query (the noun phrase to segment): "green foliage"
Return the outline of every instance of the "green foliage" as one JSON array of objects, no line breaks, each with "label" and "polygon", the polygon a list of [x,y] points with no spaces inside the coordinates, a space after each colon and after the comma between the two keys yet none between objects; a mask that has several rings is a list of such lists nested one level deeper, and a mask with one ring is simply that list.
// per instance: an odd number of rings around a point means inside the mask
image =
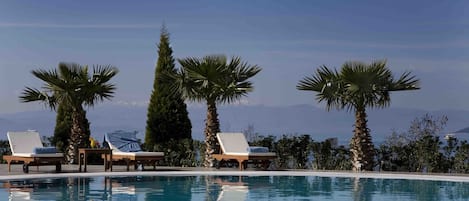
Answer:
[{"label": "green foliage", "polygon": [[340,71],[323,66],[317,69],[316,74],[310,77],[306,77],[297,84],[297,89],[302,90],[306,90],[318,92],[316,98],[319,102],[326,101],[328,109],[336,108],[339,109],[346,109],[350,111],[355,110],[361,110],[367,107],[377,107],[379,108],[388,106],[390,102],[390,91],[414,90],[418,88],[419,80],[412,76],[407,72],[401,75],[399,79],[394,79],[391,71],[386,65],[386,61],[375,61],[370,64],[366,64],[361,62],[345,62]]},{"label": "green foliage", "polygon": [[206,155],[204,154],[206,150],[206,144],[202,141],[195,140],[193,141],[194,145],[194,148],[196,152],[196,167],[199,167],[205,165],[203,164],[206,159],[205,160]]},{"label": "green foliage", "polygon": [[331,168],[331,169],[338,170],[351,170],[352,168],[352,166],[350,158],[350,151],[344,146],[340,146],[338,147],[333,149],[332,155],[334,160],[333,161]]},{"label": "green foliage", "polygon": [[443,156],[445,160],[443,161],[446,163],[442,164],[443,169],[445,167],[447,167],[449,169],[451,169],[455,167],[455,154],[457,153],[459,146],[459,140],[455,137],[450,136],[446,136],[445,138],[446,140],[446,144],[443,148],[442,158]]},{"label": "green foliage", "polygon": [[311,168],[325,170],[351,170],[350,157],[350,152],[343,146],[337,146],[339,147],[332,146],[330,138],[323,142],[314,142],[309,135],[292,136],[284,135],[278,140],[273,136],[264,136],[260,135],[255,138],[256,140],[249,143],[252,146],[260,146],[267,147],[272,151],[276,152],[278,158],[275,160],[276,168],[306,169]]},{"label": "green foliage", "polygon": [[165,28],[163,27],[160,38],[160,42],[158,46],[158,58],[156,66],[154,83],[147,114],[147,119],[145,139],[145,145],[148,149],[152,149],[156,145],[164,150],[172,149],[176,148],[168,143],[172,140],[176,140],[191,139],[191,130],[192,126],[188,116],[187,107],[179,93],[174,92],[171,88],[173,81],[169,79],[164,79],[161,77],[165,74],[175,73],[175,61],[172,55],[172,49],[169,42],[169,34]]},{"label": "green foliage", "polygon": [[459,173],[469,173],[469,143],[465,140],[458,145],[454,156],[454,162],[453,171]]},{"label": "green foliage", "polygon": [[295,136],[289,136],[285,135],[277,141],[274,141],[274,137],[270,136],[266,137],[260,136],[257,141],[251,143],[251,145],[268,147],[270,151],[271,150],[275,151],[278,157],[277,162],[277,167],[282,168],[298,168],[302,169],[307,168],[308,162],[308,157],[310,153],[309,145],[311,140],[309,135]]},{"label": "green foliage", "polygon": [[446,116],[435,118],[428,114],[416,119],[412,122],[408,132],[400,134],[393,133],[379,149],[379,159],[381,162],[381,170],[420,172],[441,172],[460,171],[463,169],[455,167],[459,165],[464,168],[464,161],[468,162],[467,155],[464,157],[464,151],[458,152],[464,149],[464,143],[459,144],[457,139],[448,138],[445,146],[442,147],[443,144],[438,135],[444,128],[448,119]]},{"label": "green foliage", "polygon": [[8,140],[0,140],[0,161],[1,163],[5,163],[7,162],[3,160],[3,155],[7,155],[11,154],[11,152]]},{"label": "green foliage", "polygon": [[309,135],[304,135],[299,137],[295,136],[291,136],[283,135],[283,137],[277,141],[274,145],[274,149],[278,156],[277,167],[282,168],[306,168],[308,160],[309,151],[309,145],[311,140]]},{"label": "green foliage", "polygon": [[91,75],[89,73],[88,66],[84,66],[74,63],[68,63],[60,62],[57,69],[54,69],[49,71],[41,69],[32,71],[32,74],[39,79],[45,82],[44,86],[42,87],[43,91],[28,87],[23,91],[20,100],[24,102],[42,101],[50,108],[55,109],[58,104],[65,104],[73,107],[74,112],[84,105],[89,106],[94,106],[99,101],[112,98],[115,90],[115,84],[106,83],[119,72],[116,67],[108,65],[103,66],[99,65],[93,66],[93,71]]},{"label": "green foliage", "polygon": [[331,142],[327,140],[323,142],[313,142],[311,146],[313,152],[314,162],[313,166],[314,168],[324,170],[329,169],[332,164],[332,147]]},{"label": "green foliage", "polygon": [[250,141],[250,146],[257,146],[266,147],[270,149],[268,150],[274,150],[275,142],[275,137],[271,135],[267,136],[258,136],[254,139],[256,140],[247,140]]},{"label": "green foliage", "polygon": [[245,96],[249,92],[253,91],[253,83],[248,80],[257,74],[262,70],[258,65],[250,65],[242,61],[240,57],[232,57],[229,63],[225,55],[210,55],[202,58],[195,58],[191,57],[178,60],[182,67],[178,73],[176,81],[176,86],[182,93],[185,98],[194,101],[203,101],[219,103],[231,103]]},{"label": "green foliage", "polygon": [[326,170],[351,170],[350,157],[350,153],[344,146],[334,147],[332,143],[332,139],[327,139],[322,142],[312,142],[311,146],[313,159],[313,169]]},{"label": "green foliage", "polygon": [[163,144],[158,144],[154,146],[154,151],[162,151],[165,153],[164,160],[162,165],[184,167],[194,167],[200,164],[196,159],[197,155],[196,154],[196,147],[199,144],[191,139],[181,139],[179,140],[171,139]]}]

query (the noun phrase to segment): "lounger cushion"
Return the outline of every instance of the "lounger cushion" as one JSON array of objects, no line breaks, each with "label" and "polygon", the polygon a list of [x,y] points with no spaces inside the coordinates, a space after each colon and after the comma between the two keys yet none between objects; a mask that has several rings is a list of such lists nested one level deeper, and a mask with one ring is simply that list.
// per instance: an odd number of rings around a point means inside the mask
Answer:
[{"label": "lounger cushion", "polygon": [[226,154],[247,155],[249,152],[249,146],[246,139],[245,138],[244,134],[240,133],[217,133],[217,137],[221,147],[222,151]]},{"label": "lounger cushion", "polygon": [[269,152],[269,149],[267,147],[251,146],[248,151],[251,153],[265,153]]},{"label": "lounger cushion", "polygon": [[15,153],[17,154],[13,154],[13,156],[22,157],[62,157],[64,156],[63,153],[50,153],[42,154],[26,153]]},{"label": "lounger cushion", "polygon": [[33,154],[41,154],[56,153],[58,152],[56,148],[57,147],[35,147],[33,150]]},{"label": "lounger cushion", "polygon": [[11,151],[13,155],[23,153],[30,154],[33,152],[33,148],[36,147],[43,147],[43,145],[40,138],[39,133],[34,131],[16,132],[11,132],[11,131],[7,133],[7,135],[11,150]]},{"label": "lounger cushion", "polygon": [[126,152],[138,152],[142,151],[141,147],[140,147],[138,139],[136,137],[136,132],[131,132],[119,130],[110,133],[106,133],[104,141],[108,143],[109,147],[115,151]]},{"label": "lounger cushion", "polygon": [[113,155],[130,156],[164,156],[164,153],[162,152],[142,152],[144,151],[140,152],[123,152],[115,151],[114,150]]},{"label": "lounger cushion", "polygon": [[124,152],[138,152],[142,151],[142,150],[139,144],[137,139],[125,138],[120,138],[120,142],[121,141],[125,143],[118,147],[118,149]]}]

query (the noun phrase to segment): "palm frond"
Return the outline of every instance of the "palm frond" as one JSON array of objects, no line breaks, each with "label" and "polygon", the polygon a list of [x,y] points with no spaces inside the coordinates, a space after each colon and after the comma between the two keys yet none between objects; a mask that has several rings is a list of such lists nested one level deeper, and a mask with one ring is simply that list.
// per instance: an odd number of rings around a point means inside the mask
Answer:
[{"label": "palm frond", "polygon": [[367,107],[376,107],[378,108],[390,106],[390,91],[413,90],[418,88],[419,81],[408,72],[404,73],[397,81],[394,81],[391,71],[387,68],[385,60],[379,60],[368,64],[361,62],[345,62],[342,66],[340,73],[335,72],[324,66],[320,67],[313,76],[307,77],[300,81],[296,88],[300,90],[306,90],[318,92],[315,98],[320,102],[325,101],[328,110],[332,108],[345,109],[348,111],[357,110],[363,110]]},{"label": "palm frond", "polygon": [[42,92],[37,89],[26,87],[26,89],[21,93],[20,97],[19,97],[22,102],[26,102],[43,101],[46,106],[52,108],[50,109],[55,109],[56,103],[56,98],[50,95],[45,92]]},{"label": "palm frond", "polygon": [[316,96],[317,102],[326,102],[326,106],[328,110],[334,108],[338,108],[342,107],[340,103],[341,92],[344,86],[342,82],[339,78],[339,75],[337,71],[329,68],[323,65],[316,70],[316,74],[312,75],[313,76],[306,77],[298,83],[297,88],[298,90],[302,90],[313,91],[317,92]]},{"label": "palm frond", "polygon": [[73,63],[68,63],[61,62],[56,70],[45,71],[40,69],[31,71],[33,75],[46,83],[42,87],[43,91],[42,92],[36,89],[26,88],[24,92],[20,97],[21,100],[30,102],[33,101],[42,101],[53,109],[57,103],[73,106],[71,107],[82,107],[82,104],[90,106],[94,105],[96,101],[101,101],[112,98],[116,88],[114,84],[109,84],[108,81],[118,73],[118,69],[109,65],[103,66],[93,66],[93,75],[88,75],[88,67]]},{"label": "palm frond", "polygon": [[186,99],[193,101],[201,101],[205,100],[214,102],[229,103],[237,100],[244,96],[253,89],[252,84],[248,79],[260,72],[261,68],[256,65],[250,65],[243,61],[238,57],[232,57],[228,63],[225,55],[209,55],[200,59],[191,57],[178,60],[181,65],[181,69],[177,74],[177,82],[178,88]]},{"label": "palm frond", "polygon": [[397,81],[394,81],[390,88],[390,91],[394,91],[411,90],[415,90],[420,89],[419,84],[420,86],[420,81],[413,75],[411,75],[411,72],[404,72]]}]

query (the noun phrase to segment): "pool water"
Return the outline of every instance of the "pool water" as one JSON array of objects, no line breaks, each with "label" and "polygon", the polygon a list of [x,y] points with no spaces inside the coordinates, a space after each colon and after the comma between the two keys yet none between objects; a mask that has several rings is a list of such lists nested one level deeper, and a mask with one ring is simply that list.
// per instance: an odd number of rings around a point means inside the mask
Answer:
[{"label": "pool water", "polygon": [[201,200],[228,200],[232,201],[241,200],[347,200],[367,201],[377,200],[439,200],[469,200],[469,183],[465,182],[436,181],[389,179],[303,176],[124,176],[114,176],[110,177],[79,177],[18,180],[6,180],[0,181],[0,200],[45,200],[55,201],[64,200],[119,200],[134,201],[173,200],[178,201]]}]

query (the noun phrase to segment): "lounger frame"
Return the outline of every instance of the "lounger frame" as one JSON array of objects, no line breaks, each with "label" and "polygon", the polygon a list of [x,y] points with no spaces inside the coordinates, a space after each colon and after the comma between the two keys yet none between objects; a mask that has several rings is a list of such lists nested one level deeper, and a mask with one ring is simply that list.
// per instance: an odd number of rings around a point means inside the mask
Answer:
[{"label": "lounger frame", "polygon": [[3,158],[7,163],[8,167],[8,172],[11,172],[11,164],[14,163],[23,163],[23,172],[28,174],[29,170],[29,166],[37,166],[37,170],[39,170],[39,166],[54,165],[56,166],[56,172],[60,172],[61,170],[61,165],[64,161],[64,157],[63,156],[59,157],[28,157],[20,156],[8,155],[4,155]]},{"label": "lounger frame", "polygon": [[247,168],[247,164],[251,163],[256,164],[261,164],[264,170],[268,168],[270,166],[271,160],[273,160],[278,157],[274,156],[239,156],[235,155],[219,154],[213,154],[212,156],[218,161],[217,168],[219,168],[224,162],[228,162],[231,160],[238,162],[239,168],[241,171]]},{"label": "lounger frame", "polygon": [[[147,156],[127,155],[123,155],[118,153],[120,152],[113,152],[112,156],[112,160],[108,158],[108,161],[112,162],[113,161],[124,161],[126,165],[126,170],[129,171],[130,169],[130,165],[134,165],[134,169],[137,169],[139,164],[141,164],[143,170],[145,164],[146,165],[152,165],[154,170],[156,170],[156,163],[159,161],[164,159],[164,155],[160,156]],[[104,160],[105,155],[103,153],[102,157]],[[106,156],[109,157],[109,155]]]}]

